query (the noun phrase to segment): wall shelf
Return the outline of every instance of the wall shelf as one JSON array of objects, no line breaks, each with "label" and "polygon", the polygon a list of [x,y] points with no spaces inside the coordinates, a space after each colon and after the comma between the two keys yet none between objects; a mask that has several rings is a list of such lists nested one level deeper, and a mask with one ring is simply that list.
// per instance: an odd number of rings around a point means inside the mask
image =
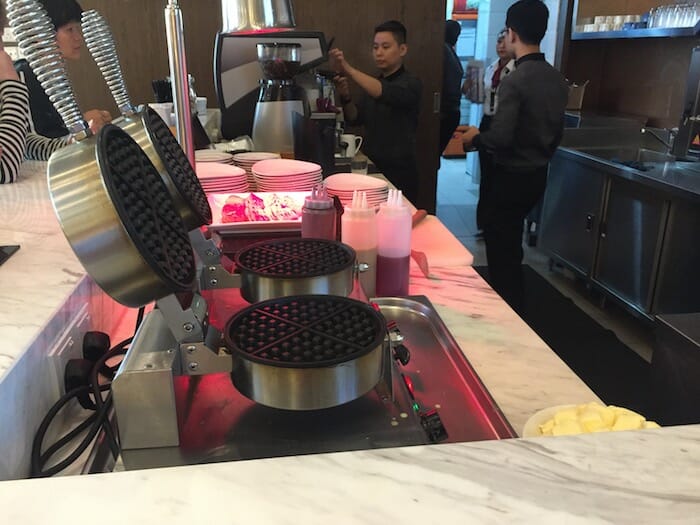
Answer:
[{"label": "wall shelf", "polygon": [[643,38],[660,38],[697,36],[700,32],[700,21],[695,27],[675,28],[645,28],[616,31],[594,32],[574,32],[570,35],[572,40],[618,39]]}]

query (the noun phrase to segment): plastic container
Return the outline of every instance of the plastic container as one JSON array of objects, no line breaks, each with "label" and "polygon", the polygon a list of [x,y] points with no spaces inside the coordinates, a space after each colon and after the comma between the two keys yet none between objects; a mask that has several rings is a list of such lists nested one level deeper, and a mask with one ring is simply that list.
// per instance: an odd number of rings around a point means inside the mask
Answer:
[{"label": "plastic container", "polygon": [[303,238],[313,238],[331,240],[336,240],[336,212],[333,200],[327,193],[326,188],[324,184],[319,184],[312,189],[311,195],[306,197],[302,211],[302,224],[301,233]]},{"label": "plastic container", "polygon": [[377,215],[374,208],[368,206],[365,191],[354,191],[352,205],[346,207],[341,219],[341,241],[354,249],[357,255],[358,264],[366,263],[369,267],[364,271],[359,273],[359,282],[367,298],[376,296],[377,248]]},{"label": "plastic container", "polygon": [[377,296],[407,296],[409,291],[409,278],[411,243],[412,219],[411,212],[404,202],[400,190],[389,190],[389,197],[386,203],[381,204],[377,217],[378,244],[377,253],[377,283],[376,290]]}]

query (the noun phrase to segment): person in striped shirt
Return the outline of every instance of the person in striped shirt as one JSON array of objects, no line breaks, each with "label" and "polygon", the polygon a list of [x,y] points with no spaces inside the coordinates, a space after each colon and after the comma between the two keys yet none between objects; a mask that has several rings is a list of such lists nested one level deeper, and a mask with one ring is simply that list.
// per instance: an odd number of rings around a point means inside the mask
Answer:
[{"label": "person in striped shirt", "polygon": [[[82,6],[75,0],[39,0],[53,24],[56,34],[56,44],[64,60],[76,61],[80,59],[84,42],[81,25]],[[31,130],[43,136],[54,138],[66,137],[69,132],[64,123],[26,59],[20,59],[15,64],[15,68],[20,75],[20,79],[28,86],[30,98],[30,122]],[[112,120],[110,112],[106,110],[92,109],[84,113],[84,120],[89,123],[91,130],[95,133],[105,124]]]},{"label": "person in striped shirt", "polygon": [[[29,132],[29,96],[27,88],[20,80],[16,72],[11,58],[4,49],[0,39],[0,184],[13,182],[17,179],[21,164],[25,157],[34,160],[47,160],[53,152],[65,146],[69,142],[69,137],[52,139]],[[5,26],[4,6],[0,4],[0,34]]]}]

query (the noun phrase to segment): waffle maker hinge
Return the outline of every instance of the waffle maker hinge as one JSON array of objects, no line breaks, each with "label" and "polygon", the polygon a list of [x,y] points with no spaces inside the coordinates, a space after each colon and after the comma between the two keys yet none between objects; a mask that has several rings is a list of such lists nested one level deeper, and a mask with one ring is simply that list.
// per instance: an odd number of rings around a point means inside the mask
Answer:
[{"label": "waffle maker hinge", "polygon": [[223,255],[220,251],[215,242],[210,239],[206,239],[201,230],[197,228],[188,233],[194,252],[197,256],[197,282],[200,290],[239,288],[241,287],[241,278],[240,274],[227,271],[222,264]]},{"label": "waffle maker hinge", "polygon": [[221,333],[207,323],[207,303],[201,296],[195,294],[189,309],[183,309],[175,295],[167,296],[157,301],[157,308],[147,315],[135,336],[128,353],[121,365],[112,385],[112,389],[122,448],[127,449],[178,446],[179,441],[174,383],[175,375],[200,375],[223,372],[230,373],[232,368],[232,359],[221,343]]}]

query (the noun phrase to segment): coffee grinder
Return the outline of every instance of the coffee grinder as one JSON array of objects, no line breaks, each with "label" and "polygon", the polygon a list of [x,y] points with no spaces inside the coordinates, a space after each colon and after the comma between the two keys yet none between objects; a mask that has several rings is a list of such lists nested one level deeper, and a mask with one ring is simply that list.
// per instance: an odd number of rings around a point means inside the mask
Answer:
[{"label": "coffee grinder", "polygon": [[300,32],[294,31],[259,31],[239,32],[229,29],[217,33],[214,62],[214,77],[218,103],[221,110],[221,132],[223,137],[230,139],[243,135],[253,136],[254,118],[261,92],[261,67],[257,52],[257,43],[286,43],[299,44],[301,48],[299,73],[312,69],[325,61],[327,46],[323,33],[311,31]]},{"label": "coffee grinder", "polygon": [[264,76],[260,81],[260,89],[253,122],[253,140],[256,150],[291,154],[294,150],[293,116],[294,112],[308,117],[309,107],[305,90],[296,84],[294,77],[299,71],[301,66],[301,44],[289,42],[264,42],[256,44],[258,60]]}]

